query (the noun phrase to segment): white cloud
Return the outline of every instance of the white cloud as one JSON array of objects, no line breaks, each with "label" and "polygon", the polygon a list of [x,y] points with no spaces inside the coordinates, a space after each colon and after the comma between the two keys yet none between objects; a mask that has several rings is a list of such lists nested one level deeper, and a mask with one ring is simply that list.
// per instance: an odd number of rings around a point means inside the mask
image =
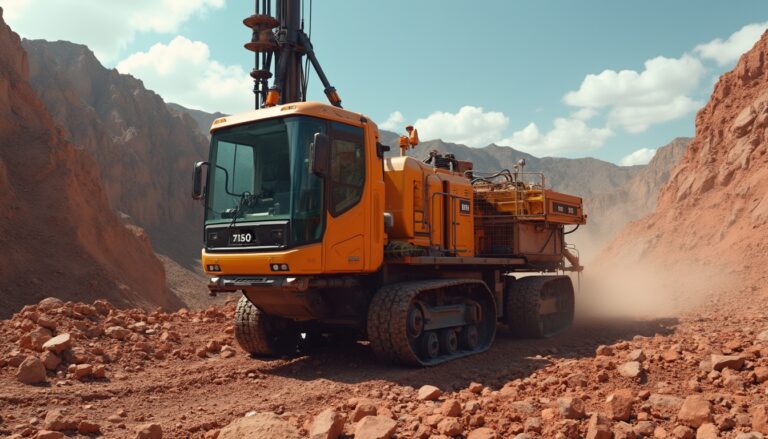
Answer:
[{"label": "white cloud", "polygon": [[623,70],[618,72],[613,70],[605,70],[599,74],[588,74],[578,90],[567,93],[564,98],[565,103],[572,106],[596,108],[624,105],[657,105],[689,92],[695,90],[704,72],[704,68],[699,60],[689,55],[684,55],[678,59],[673,59],[662,57],[658,57],[645,61],[645,69],[641,72],[630,70]]},{"label": "white cloud", "polygon": [[538,156],[551,155],[559,155],[567,153],[580,153],[600,148],[613,133],[609,128],[591,128],[582,120],[570,118],[556,118],[553,129],[543,134],[535,123],[531,123],[523,129],[515,132],[508,138],[497,141],[498,145],[509,146]]},{"label": "white cloud", "polygon": [[148,88],[156,91],[167,101],[178,103],[185,106],[210,111],[220,111],[231,114],[248,110],[253,108],[252,82],[243,68],[237,65],[228,66],[211,59],[209,47],[204,43],[177,36],[168,45],[157,43],[146,52],[136,52],[117,64],[117,69],[122,73],[127,73],[141,79]]},{"label": "white cloud", "polygon": [[589,120],[598,114],[597,110],[587,107],[576,111],[571,116],[573,119],[585,121]]},{"label": "white cloud", "polygon": [[648,163],[654,156],[656,152],[656,149],[642,148],[635,151],[621,159],[619,163],[622,166],[644,165]]},{"label": "white cloud", "polygon": [[[566,104],[582,108],[574,114],[575,118],[583,120],[582,110],[599,108],[609,108],[608,116],[609,126],[619,126],[633,133],[645,131],[650,125],[680,118],[697,109],[701,104],[686,96],[697,89],[705,72],[705,68],[698,59],[686,54],[679,58],[656,57],[645,62],[643,71],[639,72],[632,70],[605,70],[599,74],[590,74],[586,76],[578,90],[569,92],[562,99]],[[585,112],[591,117],[593,113]]]},{"label": "white cloud", "polygon": [[499,139],[510,121],[503,113],[491,111],[485,112],[483,108],[471,106],[463,106],[457,113],[435,112],[425,118],[418,119],[414,124],[423,139],[432,139],[439,138],[445,141],[463,144],[472,147],[483,147]]},{"label": "white cloud", "polygon": [[699,54],[702,58],[715,60],[721,66],[726,66],[736,61],[744,53],[750,49],[757,42],[768,27],[768,22],[750,24],[743,27],[731,35],[724,42],[721,38],[717,38],[707,43],[696,46],[694,51]]},{"label": "white cloud", "polygon": [[223,7],[225,0],[141,0],[119,1],[67,0],[0,0],[0,7],[4,7],[6,20],[15,31],[30,39],[64,40],[88,45],[102,62],[107,63],[114,61],[139,32],[177,33],[179,25],[197,14],[203,14],[210,10]]},{"label": "white cloud", "polygon": [[666,103],[657,105],[637,106],[617,106],[609,113],[608,117],[609,125],[616,125],[621,126],[627,131],[631,133],[640,133],[646,131],[651,125],[676,119],[684,116],[702,107],[703,103],[699,101],[695,101],[686,96],[679,96]]},{"label": "white cloud", "polygon": [[380,128],[391,131],[398,131],[402,129],[405,119],[403,115],[400,111],[394,111],[388,116],[387,120],[379,125]]}]

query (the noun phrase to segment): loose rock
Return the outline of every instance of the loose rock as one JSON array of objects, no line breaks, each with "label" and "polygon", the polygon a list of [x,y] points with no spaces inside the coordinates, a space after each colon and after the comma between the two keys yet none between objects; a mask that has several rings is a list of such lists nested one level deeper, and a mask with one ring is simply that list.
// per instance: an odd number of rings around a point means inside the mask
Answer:
[{"label": "loose rock", "polygon": [[740,356],[724,355],[720,355],[712,354],[710,360],[712,369],[717,371],[721,371],[726,368],[734,369],[735,370],[739,370],[743,367],[744,363],[744,358]]},{"label": "loose rock", "polygon": [[135,439],[162,439],[163,435],[162,427],[159,424],[151,423],[150,424],[146,424],[139,427],[136,434]]},{"label": "loose rock", "polygon": [[566,419],[580,419],[586,417],[584,403],[580,398],[568,397],[562,397],[557,400],[557,405],[559,413]]},{"label": "loose rock", "polygon": [[299,439],[300,436],[297,430],[287,422],[275,414],[267,412],[262,412],[237,419],[222,429],[219,434],[218,439]]},{"label": "loose rock", "polygon": [[419,400],[426,401],[436,400],[438,398],[442,395],[442,391],[438,388],[434,386],[430,385],[423,385],[418,391],[417,397]]},{"label": "loose rock", "polygon": [[642,373],[642,369],[641,364],[637,361],[631,361],[624,363],[617,368],[618,371],[622,376],[630,378],[634,378],[638,377]]},{"label": "loose rock", "polygon": [[710,403],[706,399],[699,395],[693,395],[687,397],[681,407],[677,415],[678,420],[686,425],[695,428],[697,428],[705,423],[710,423],[713,421],[712,408]]},{"label": "loose rock", "polygon": [[315,417],[309,430],[309,435],[310,439],[337,439],[343,431],[344,427],[344,417],[333,409],[326,409]]},{"label": "loose rock", "polygon": [[36,357],[28,357],[19,365],[15,376],[17,380],[25,384],[31,385],[46,382],[46,369],[42,361]]},{"label": "loose rock", "polygon": [[628,421],[630,418],[632,413],[633,397],[633,392],[629,389],[620,389],[608,396],[606,400],[607,404],[607,414],[612,420]]},{"label": "loose rock", "polygon": [[[368,416],[359,421],[355,428],[354,439],[389,439],[394,434],[397,424],[395,421],[389,418],[381,416]],[[218,439],[227,439],[221,437]]]},{"label": "loose rock", "polygon": [[49,351],[57,354],[71,348],[72,344],[71,337],[69,333],[63,333],[52,338],[43,344],[42,348]]}]

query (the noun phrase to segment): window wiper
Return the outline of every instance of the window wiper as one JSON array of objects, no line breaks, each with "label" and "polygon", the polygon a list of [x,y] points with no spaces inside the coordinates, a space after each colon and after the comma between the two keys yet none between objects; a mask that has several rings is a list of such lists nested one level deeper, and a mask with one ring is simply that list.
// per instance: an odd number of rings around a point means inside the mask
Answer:
[{"label": "window wiper", "polygon": [[251,200],[253,197],[250,193],[246,191],[241,194],[236,208],[233,214],[232,219],[228,228],[231,229],[235,227],[237,221],[237,217],[240,215],[243,210],[243,207],[247,204],[251,204],[252,202]]}]

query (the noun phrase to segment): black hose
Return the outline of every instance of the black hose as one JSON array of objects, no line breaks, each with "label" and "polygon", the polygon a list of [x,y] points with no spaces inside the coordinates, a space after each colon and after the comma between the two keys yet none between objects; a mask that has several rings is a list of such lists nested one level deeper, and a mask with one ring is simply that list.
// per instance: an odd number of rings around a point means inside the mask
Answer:
[{"label": "black hose", "polygon": [[571,230],[563,233],[565,235],[571,234],[572,233],[579,229],[580,225],[581,224],[577,224],[574,229]]}]

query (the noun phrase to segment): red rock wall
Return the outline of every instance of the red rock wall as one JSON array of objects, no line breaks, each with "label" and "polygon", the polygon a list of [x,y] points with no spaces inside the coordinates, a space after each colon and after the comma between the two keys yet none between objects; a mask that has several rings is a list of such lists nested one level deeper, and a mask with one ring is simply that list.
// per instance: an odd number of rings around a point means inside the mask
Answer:
[{"label": "red rock wall", "polygon": [[201,134],[195,121],[187,114],[170,111],[159,95],[146,89],[140,80],[103,67],[87,47],[62,41],[54,42],[25,40],[23,44],[29,55],[31,84],[58,124],[67,130],[68,140],[91,154],[97,162],[104,188],[113,207],[131,217],[132,221],[147,231],[157,252],[169,256],[186,267],[196,266],[201,246],[202,205],[191,200],[191,173],[194,162],[207,158],[208,139]]},{"label": "red rock wall", "polygon": [[103,296],[118,304],[130,304],[150,307],[159,306],[171,308],[179,303],[166,289],[163,267],[154,255],[147,240],[125,227],[112,211],[99,181],[95,164],[89,156],[62,139],[64,132],[57,127],[29,84],[27,56],[21,46],[19,37],[5,24],[0,13],[0,203],[0,255],[0,314],[8,316],[24,304],[36,302],[46,296],[55,296],[68,300],[92,300]]},{"label": "red rock wall", "polygon": [[762,268],[768,258],[768,94],[768,67],[765,62],[768,51],[768,32],[750,51],[743,55],[734,70],[723,75],[715,87],[710,101],[696,116],[696,135],[679,165],[673,170],[669,181],[662,190],[655,213],[626,227],[606,249],[602,256],[609,258],[621,256],[676,265],[691,264],[711,271],[724,270],[749,272],[751,268]]}]

